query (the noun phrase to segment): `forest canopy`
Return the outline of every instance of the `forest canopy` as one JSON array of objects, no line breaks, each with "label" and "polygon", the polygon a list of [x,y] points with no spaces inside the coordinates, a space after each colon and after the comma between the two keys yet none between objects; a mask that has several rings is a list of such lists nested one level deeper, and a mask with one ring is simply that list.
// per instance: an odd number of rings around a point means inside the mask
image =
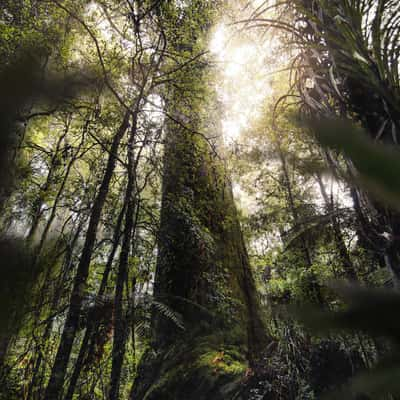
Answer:
[{"label": "forest canopy", "polygon": [[0,400],[228,400],[397,399],[400,395],[400,327],[396,317],[400,301],[400,167],[398,142],[400,129],[400,2],[391,0],[1,0],[0,11]]}]

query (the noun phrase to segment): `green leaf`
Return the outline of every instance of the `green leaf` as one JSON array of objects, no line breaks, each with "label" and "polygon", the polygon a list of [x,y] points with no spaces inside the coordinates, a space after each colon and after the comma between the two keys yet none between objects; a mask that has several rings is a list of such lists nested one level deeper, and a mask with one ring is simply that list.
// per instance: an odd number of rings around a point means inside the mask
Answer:
[{"label": "green leaf", "polygon": [[362,185],[380,200],[396,209],[400,209],[400,154],[398,149],[372,141],[362,129],[343,121],[325,121],[314,125],[314,130],[320,143],[326,147],[339,151],[351,160],[356,170],[359,174],[359,178]]}]

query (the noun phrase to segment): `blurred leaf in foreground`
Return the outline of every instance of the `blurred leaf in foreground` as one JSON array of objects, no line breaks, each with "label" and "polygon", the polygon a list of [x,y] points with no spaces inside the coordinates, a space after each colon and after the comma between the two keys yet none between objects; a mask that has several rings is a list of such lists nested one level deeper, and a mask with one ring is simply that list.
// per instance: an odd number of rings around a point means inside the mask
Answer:
[{"label": "blurred leaf in foreground", "polygon": [[60,75],[46,70],[43,64],[44,57],[38,49],[32,48],[20,49],[19,55],[0,69],[0,85],[1,89],[0,98],[0,207],[11,191],[14,177],[13,171],[18,149],[18,134],[19,130],[18,123],[26,124],[27,120],[33,116],[50,114],[62,106],[71,102],[77,95],[95,88],[100,80],[90,71],[77,70],[73,73]]},{"label": "blurred leaf in foreground", "polygon": [[345,121],[336,120],[334,121],[326,121],[313,124],[313,129],[316,133],[317,138],[322,145],[341,152],[345,156],[351,160],[359,175],[361,183],[380,200],[399,210],[400,208],[400,154],[397,148],[372,141],[362,129]]},{"label": "blurred leaf in foreground", "polygon": [[292,308],[291,311],[299,320],[316,333],[323,334],[334,331],[339,332],[345,331],[362,332],[374,337],[383,337],[391,339],[393,346],[391,350],[391,354],[379,362],[372,370],[358,374],[348,385],[328,395],[326,399],[363,399],[359,393],[363,393],[372,397],[364,397],[374,399],[387,399],[389,395],[400,392],[400,322],[397,316],[400,305],[400,293],[392,290],[376,289],[369,289],[352,285],[332,284],[331,286],[346,303],[346,307],[338,311],[321,310],[311,306],[307,307]]},{"label": "blurred leaf in foreground", "polygon": [[370,289],[354,286],[335,284],[331,286],[347,304],[345,309],[338,311],[330,311],[309,307],[295,308],[296,316],[309,327],[319,333],[325,333],[332,330],[352,330],[363,331],[371,335],[390,337],[395,342],[400,344],[400,320],[394,317],[400,308],[400,293],[393,290],[383,289]]}]

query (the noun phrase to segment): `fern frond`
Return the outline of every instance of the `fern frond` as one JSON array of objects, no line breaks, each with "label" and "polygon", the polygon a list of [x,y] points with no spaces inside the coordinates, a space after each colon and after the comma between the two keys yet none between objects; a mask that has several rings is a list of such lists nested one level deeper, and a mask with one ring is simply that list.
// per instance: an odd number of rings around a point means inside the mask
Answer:
[{"label": "fern frond", "polygon": [[171,309],[170,307],[163,303],[155,300],[154,301],[153,299],[152,304],[162,315],[170,320],[178,327],[183,330],[185,330],[184,324],[183,321],[181,314]]}]

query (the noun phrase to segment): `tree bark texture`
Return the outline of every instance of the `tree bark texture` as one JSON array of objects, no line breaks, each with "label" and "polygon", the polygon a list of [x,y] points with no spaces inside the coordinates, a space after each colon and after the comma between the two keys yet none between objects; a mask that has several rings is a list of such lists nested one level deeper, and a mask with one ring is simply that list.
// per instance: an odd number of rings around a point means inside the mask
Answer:
[{"label": "tree bark texture", "polygon": [[248,368],[256,363],[268,340],[262,320],[255,286],[232,194],[231,185],[219,160],[213,156],[203,138],[171,122],[168,127],[164,166],[162,206],[159,236],[159,250],[154,290],[155,301],[183,317],[184,329],[180,328],[174,319],[165,312],[160,312],[160,307],[154,307],[152,322],[153,348],[145,354],[138,368],[138,377],[132,391],[132,399],[160,400],[177,399],[239,399],[242,381]]}]

